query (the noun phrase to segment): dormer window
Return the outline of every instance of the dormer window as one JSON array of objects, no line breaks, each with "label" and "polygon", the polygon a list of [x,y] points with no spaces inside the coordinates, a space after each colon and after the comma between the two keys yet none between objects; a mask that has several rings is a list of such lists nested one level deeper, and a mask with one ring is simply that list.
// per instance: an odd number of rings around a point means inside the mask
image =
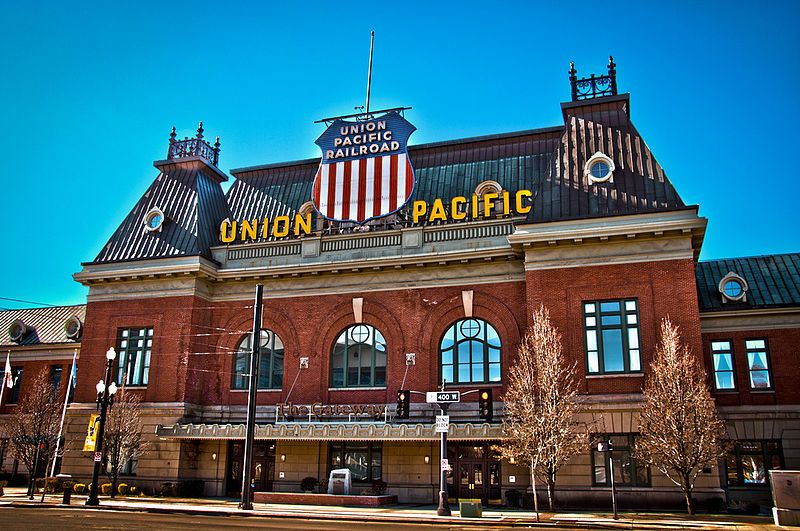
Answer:
[{"label": "dormer window", "polygon": [[748,289],[748,286],[745,280],[740,276],[733,272],[729,272],[720,282],[718,288],[721,294],[723,302],[746,302],[746,293]]},{"label": "dormer window", "polygon": [[613,182],[613,174],[615,166],[611,158],[601,152],[596,152],[586,163],[584,169],[584,175],[587,177],[590,184],[604,182]]},{"label": "dormer window", "polygon": [[144,225],[146,231],[151,232],[160,232],[165,218],[163,211],[157,207],[153,207],[145,216],[143,220]]},{"label": "dormer window", "polygon": [[[479,197],[478,208],[481,217],[485,217],[502,215],[503,211],[503,205],[501,201],[495,200],[500,197],[502,192],[502,188],[500,184],[492,180],[486,180],[479,183],[475,190],[475,195]],[[484,198],[486,194],[493,194],[494,199],[495,199],[491,214],[484,209]]]}]

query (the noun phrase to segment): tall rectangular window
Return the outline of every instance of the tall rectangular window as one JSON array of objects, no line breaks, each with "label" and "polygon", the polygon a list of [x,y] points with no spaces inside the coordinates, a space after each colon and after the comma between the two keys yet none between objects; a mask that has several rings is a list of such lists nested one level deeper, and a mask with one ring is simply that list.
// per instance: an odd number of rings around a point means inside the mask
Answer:
[{"label": "tall rectangular window", "polygon": [[54,365],[50,367],[50,380],[55,397],[58,396],[60,388],[62,373],[63,368],[59,365]]},{"label": "tall rectangular window", "polygon": [[782,448],[779,440],[741,440],[735,442],[734,446],[730,449],[725,459],[727,484],[737,486],[766,486],[768,482],[768,471],[782,468],[783,464]]},{"label": "tall rectangular window", "polygon": [[148,375],[152,348],[153,328],[127,328],[118,330],[118,349],[116,382],[121,385],[138,386],[146,386],[148,382]]},{"label": "tall rectangular window", "polygon": [[23,367],[12,367],[11,369],[13,386],[8,394],[8,398],[6,401],[7,404],[14,404],[18,403],[22,378],[23,374]]},{"label": "tall rectangular window", "polygon": [[756,390],[767,390],[772,388],[772,384],[770,375],[769,358],[766,340],[763,339],[745,340],[749,374],[750,388]]},{"label": "tall rectangular window", "polygon": [[593,486],[610,486],[611,467],[612,460],[615,486],[626,486],[647,487],[651,485],[649,467],[637,461],[633,456],[635,445],[635,435],[611,435],[606,437],[612,441],[612,451],[599,451],[595,446],[592,450],[593,476]]},{"label": "tall rectangular window", "polygon": [[714,373],[714,382],[716,390],[732,390],[736,388],[732,349],[730,341],[711,341],[712,360]]},{"label": "tall rectangular window", "polygon": [[641,365],[637,300],[613,300],[583,302],[583,312],[587,359],[587,373],[595,374],[641,372]]}]

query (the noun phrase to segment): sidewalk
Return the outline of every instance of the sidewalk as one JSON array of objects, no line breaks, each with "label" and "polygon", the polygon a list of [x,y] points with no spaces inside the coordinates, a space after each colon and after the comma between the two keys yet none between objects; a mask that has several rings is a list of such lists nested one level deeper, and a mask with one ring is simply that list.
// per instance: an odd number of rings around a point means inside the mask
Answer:
[{"label": "sidewalk", "polygon": [[[464,524],[519,527],[524,526],[577,529],[586,528],[617,529],[680,529],[703,530],[733,530],[780,529],[767,517],[732,515],[697,515],[691,518],[684,514],[668,513],[622,513],[617,521],[610,514],[586,512],[541,513],[541,523],[537,524],[534,512],[499,508],[483,510],[483,518],[461,518],[458,514],[458,504],[451,505],[453,516],[447,517],[436,516],[436,506],[402,505],[374,508],[276,504],[256,504],[251,512],[238,509],[238,500],[219,498],[188,499],[184,498],[137,498],[122,497],[112,500],[101,495],[99,507],[92,509],[202,515],[256,517],[260,516],[347,521],[432,524]],[[25,488],[5,488],[6,494],[0,498],[0,506],[49,507],[61,507],[62,495],[47,495],[43,504],[39,493],[31,502],[25,494]],[[70,507],[76,510],[89,510],[85,505],[86,495],[73,495]]]}]

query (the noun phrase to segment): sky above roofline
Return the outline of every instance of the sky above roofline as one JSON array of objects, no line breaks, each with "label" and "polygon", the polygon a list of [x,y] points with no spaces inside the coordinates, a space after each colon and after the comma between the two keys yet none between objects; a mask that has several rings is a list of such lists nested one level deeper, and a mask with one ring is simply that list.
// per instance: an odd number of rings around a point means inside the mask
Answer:
[{"label": "sky above roofline", "polygon": [[563,6],[523,2],[502,3],[490,9],[479,2],[370,4],[368,11],[347,3],[266,4],[261,2],[170,4],[143,1],[128,6],[86,1],[77,5],[46,1],[34,4],[5,2],[0,7],[3,82],[0,86],[0,137],[7,180],[0,206],[6,229],[0,296],[56,304],[84,303],[87,290],[70,277],[96,255],[158,173],[151,161],[165,159],[169,129],[176,124],[179,137],[193,134],[198,120],[204,120],[207,138],[221,137],[220,167],[224,170],[319,156],[315,140],[324,128],[314,120],[348,113],[363,104],[370,29],[376,31],[372,108],[412,106],[406,117],[417,127],[411,145],[562,125],[560,103],[569,100],[568,63],[574,59],[579,76],[604,72],[609,52],[616,57],[619,91],[631,93],[632,120],[686,203],[699,205],[709,224],[701,259],[798,251],[795,178],[792,174],[795,129],[800,107],[793,102],[800,75],[800,6],[795,2],[770,2],[768,10],[741,1],[644,5],[620,3],[572,2]]}]

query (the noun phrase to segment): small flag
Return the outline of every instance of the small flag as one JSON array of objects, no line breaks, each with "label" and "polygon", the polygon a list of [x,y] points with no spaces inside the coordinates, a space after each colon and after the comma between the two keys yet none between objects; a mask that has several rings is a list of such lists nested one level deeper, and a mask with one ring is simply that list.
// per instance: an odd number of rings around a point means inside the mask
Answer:
[{"label": "small flag", "polygon": [[12,374],[10,362],[10,351],[7,355],[7,359],[5,364],[4,379],[5,386],[11,389],[14,387],[13,377]]}]

